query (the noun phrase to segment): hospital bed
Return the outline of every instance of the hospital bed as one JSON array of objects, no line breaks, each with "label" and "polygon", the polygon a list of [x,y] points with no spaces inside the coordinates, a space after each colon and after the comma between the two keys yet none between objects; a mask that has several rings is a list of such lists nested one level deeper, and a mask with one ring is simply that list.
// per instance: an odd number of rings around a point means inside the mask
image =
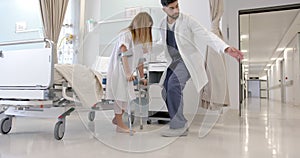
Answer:
[{"label": "hospital bed", "polygon": [[167,63],[163,61],[153,61],[149,63],[149,88],[150,100],[149,107],[147,124],[152,124],[152,122],[156,121],[160,124],[164,124],[170,121],[170,117],[167,108],[163,99],[161,95],[162,87],[159,85],[160,79],[165,69],[166,69]]},{"label": "hospital bed", "polygon": [[54,135],[55,139],[59,140],[63,138],[65,132],[66,122],[66,117],[72,113],[75,109],[75,104],[91,106],[97,103],[100,99],[102,94],[101,75],[82,65],[54,65],[52,60],[53,46],[52,41],[45,39],[39,39],[33,40],[0,43],[0,49],[4,46],[11,46],[27,44],[42,43],[49,44],[50,48],[25,49],[19,50],[0,51],[0,71],[1,75],[0,80],[0,105],[6,106],[3,112],[5,116],[1,119],[0,126],[0,131],[3,135],[9,133],[12,127],[12,120],[14,116],[32,117],[41,118],[57,118],[57,121],[54,127]]}]

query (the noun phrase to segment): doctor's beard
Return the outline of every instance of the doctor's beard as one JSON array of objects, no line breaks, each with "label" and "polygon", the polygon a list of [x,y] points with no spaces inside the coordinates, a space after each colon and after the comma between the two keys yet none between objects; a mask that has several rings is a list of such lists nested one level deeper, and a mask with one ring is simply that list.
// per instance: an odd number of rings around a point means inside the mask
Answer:
[{"label": "doctor's beard", "polygon": [[168,14],[168,18],[169,17],[175,20],[179,17],[179,13],[177,13],[172,15]]}]

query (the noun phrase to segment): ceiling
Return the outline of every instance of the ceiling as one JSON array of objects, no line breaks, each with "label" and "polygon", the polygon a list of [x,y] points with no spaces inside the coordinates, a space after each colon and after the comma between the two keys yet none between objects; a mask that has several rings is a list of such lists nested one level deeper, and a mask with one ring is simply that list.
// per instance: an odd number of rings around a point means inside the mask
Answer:
[{"label": "ceiling", "polygon": [[247,72],[249,77],[260,77],[266,75],[266,69],[268,64],[271,64],[275,61],[270,58],[279,58],[284,50],[281,48],[285,48],[288,44],[295,36],[297,32],[300,32],[300,9],[295,9],[291,10],[277,11],[257,13],[245,14],[240,15],[240,49],[245,53],[245,58],[243,61],[243,65]]}]

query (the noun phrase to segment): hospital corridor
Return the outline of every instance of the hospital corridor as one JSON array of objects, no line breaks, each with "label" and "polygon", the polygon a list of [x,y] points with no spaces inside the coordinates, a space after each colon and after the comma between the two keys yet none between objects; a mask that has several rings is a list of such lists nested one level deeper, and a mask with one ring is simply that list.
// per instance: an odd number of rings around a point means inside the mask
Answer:
[{"label": "hospital corridor", "polygon": [[300,0],[274,0],[270,1],[252,0],[84,0],[1,0],[0,8],[0,158],[51,158],[55,157],[74,158],[97,158],[101,157],[118,158],[199,158],[298,158],[300,154],[300,96]]},{"label": "hospital corridor", "polygon": [[[53,120],[40,120],[29,118],[16,118],[14,121],[14,127],[9,135],[1,135],[0,152],[2,158],[17,157],[28,157],[32,158],[39,157],[55,157],[58,155],[62,157],[103,157],[107,156],[112,157],[181,157],[222,157],[226,158],[259,157],[298,157],[299,153],[297,146],[299,145],[299,139],[298,134],[300,130],[298,123],[300,119],[300,111],[299,107],[270,100],[253,98],[246,101],[242,116],[237,117],[235,112],[230,110],[223,113],[210,133],[205,138],[199,138],[198,135],[199,128],[204,117],[204,110],[199,109],[191,125],[189,135],[185,137],[180,137],[166,145],[148,152],[139,152],[133,153],[119,150],[105,143],[106,140],[102,140],[98,138],[93,131],[106,131],[103,137],[116,141],[121,146],[132,146],[132,148],[145,145],[144,141],[150,141],[159,144],[164,144],[167,138],[160,137],[158,133],[152,133],[133,137],[139,137],[138,144],[129,144],[128,139],[131,136],[112,132],[112,127],[106,118],[95,120],[94,124],[84,124],[87,120],[82,119],[87,113],[78,114],[74,113],[68,120],[66,135],[63,141],[53,140],[52,131]],[[96,115],[101,117],[101,112]]]}]

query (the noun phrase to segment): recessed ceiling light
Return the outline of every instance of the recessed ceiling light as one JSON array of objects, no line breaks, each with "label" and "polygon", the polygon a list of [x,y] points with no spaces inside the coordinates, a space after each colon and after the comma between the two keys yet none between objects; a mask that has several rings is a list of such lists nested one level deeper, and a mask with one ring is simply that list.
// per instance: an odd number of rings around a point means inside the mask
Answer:
[{"label": "recessed ceiling light", "polygon": [[278,62],[279,61],[283,60],[283,58],[277,58]]},{"label": "recessed ceiling light", "polygon": [[272,64],[267,64],[268,67],[272,66],[270,65]]},{"label": "recessed ceiling light", "polygon": [[272,61],[276,60],[278,58],[271,58]]},{"label": "recessed ceiling light", "polygon": [[241,52],[246,53],[249,51],[247,50],[241,50]]},{"label": "recessed ceiling light", "polygon": [[285,51],[292,51],[294,49],[292,48],[286,48]]},{"label": "recessed ceiling light", "polygon": [[276,52],[277,51],[282,51],[286,48],[277,48]]},{"label": "recessed ceiling light", "polygon": [[241,39],[245,39],[249,38],[249,35],[241,35],[240,37]]}]

